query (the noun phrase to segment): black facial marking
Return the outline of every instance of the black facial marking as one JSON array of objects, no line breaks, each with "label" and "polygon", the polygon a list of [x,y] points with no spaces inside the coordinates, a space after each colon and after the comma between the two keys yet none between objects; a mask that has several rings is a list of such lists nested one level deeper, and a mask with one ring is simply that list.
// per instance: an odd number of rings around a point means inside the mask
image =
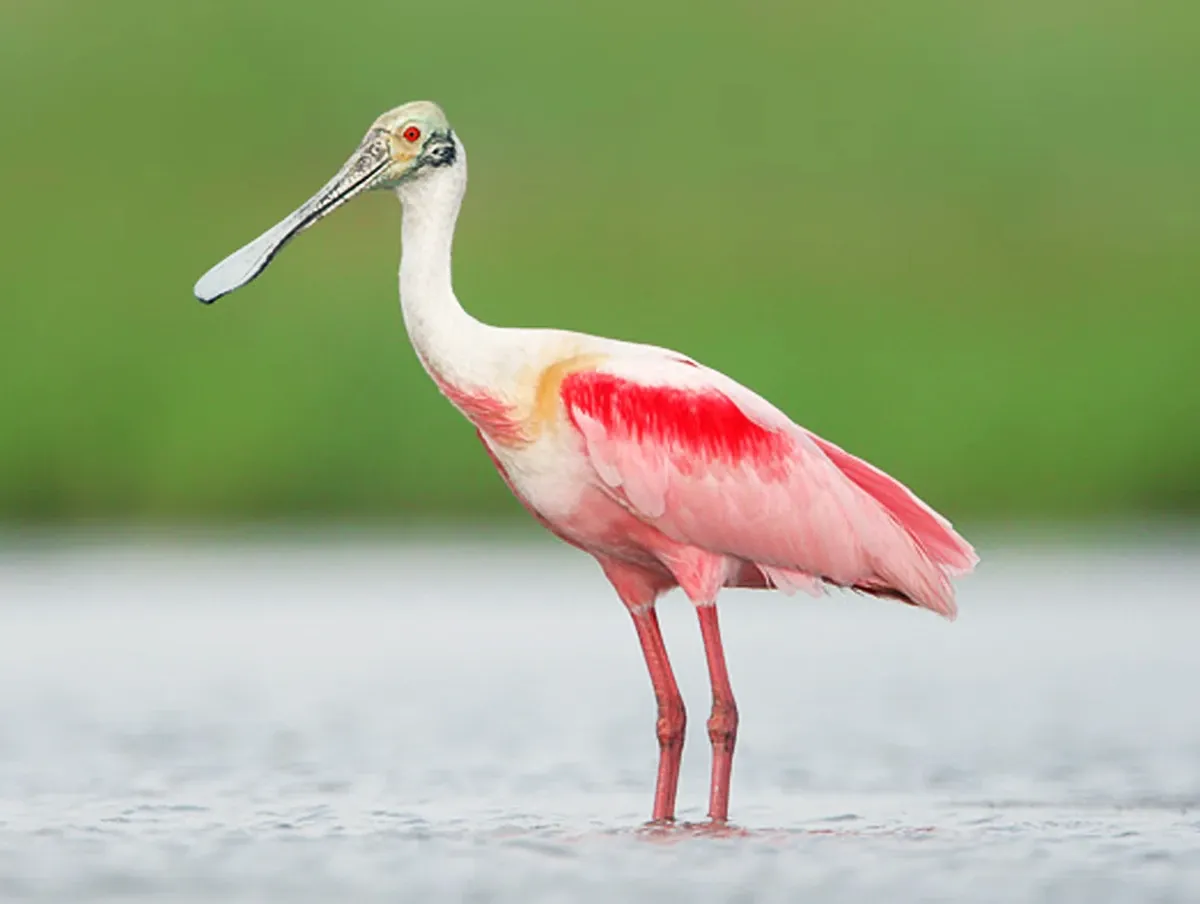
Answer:
[{"label": "black facial marking", "polygon": [[422,157],[422,163],[434,167],[448,166],[455,162],[457,154],[452,130],[448,130],[443,134],[434,132],[430,137]]}]

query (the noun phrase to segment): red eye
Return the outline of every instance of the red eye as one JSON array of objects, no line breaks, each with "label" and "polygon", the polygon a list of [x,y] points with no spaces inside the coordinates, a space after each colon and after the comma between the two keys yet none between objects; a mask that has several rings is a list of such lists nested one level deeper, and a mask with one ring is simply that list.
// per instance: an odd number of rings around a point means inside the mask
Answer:
[{"label": "red eye", "polygon": [[416,125],[410,125],[404,129],[402,136],[407,142],[414,143],[421,137],[421,131]]}]

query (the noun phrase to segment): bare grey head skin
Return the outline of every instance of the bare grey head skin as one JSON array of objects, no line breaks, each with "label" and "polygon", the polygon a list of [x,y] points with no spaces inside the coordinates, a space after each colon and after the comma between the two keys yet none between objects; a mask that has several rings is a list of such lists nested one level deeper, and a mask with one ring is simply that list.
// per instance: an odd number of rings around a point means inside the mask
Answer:
[{"label": "bare grey head skin", "polygon": [[373,123],[357,149],[334,177],[311,198],[273,227],[210,269],[195,285],[194,293],[203,303],[210,303],[250,282],[263,271],[282,247],[294,237],[358,194],[379,188],[395,188],[402,192],[439,170],[466,166],[461,149],[441,108],[432,102],[415,101],[386,112]]}]

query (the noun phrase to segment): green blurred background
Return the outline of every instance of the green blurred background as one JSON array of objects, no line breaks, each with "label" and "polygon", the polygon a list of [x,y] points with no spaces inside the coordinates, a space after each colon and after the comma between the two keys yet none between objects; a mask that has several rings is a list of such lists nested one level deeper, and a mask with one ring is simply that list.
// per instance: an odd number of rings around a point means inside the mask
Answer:
[{"label": "green blurred background", "polygon": [[289,518],[519,514],[465,423],[434,390],[407,345],[395,296],[400,222],[395,199],[382,193],[354,203],[293,244],[260,282],[209,309],[190,298],[202,271],[282,216],[331,176],[379,111],[417,97],[440,101],[469,149],[472,181],[456,245],[456,289],[470,310],[493,323],[566,327],[676,347],[758,389],[810,428],[886,468],[956,519],[1100,518],[1200,511],[1200,6],[1080,0],[793,2],[368,2],[334,4],[285,0],[191,3],[0,0],[0,146],[4,160],[0,324],[0,520],[22,524],[108,519],[154,522]]}]

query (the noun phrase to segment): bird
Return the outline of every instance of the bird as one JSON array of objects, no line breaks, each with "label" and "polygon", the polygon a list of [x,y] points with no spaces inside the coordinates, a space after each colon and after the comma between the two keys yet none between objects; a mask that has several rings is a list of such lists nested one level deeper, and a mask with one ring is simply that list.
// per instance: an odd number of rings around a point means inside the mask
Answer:
[{"label": "bird", "polygon": [[730,782],[739,720],[718,624],[717,596],[726,586],[821,594],[832,586],[895,600],[954,619],[957,611],[952,578],[972,572],[979,556],[951,524],[896,479],[794,422],[787,414],[733,379],[671,349],[555,329],[497,327],[476,319],[463,308],[452,286],[451,247],[468,180],[465,147],[439,105],[416,100],[381,114],[335,176],[292,214],[206,272],[193,288],[198,299],[208,304],[257,278],[285,244],[354,197],[370,190],[392,190],[402,205],[399,292],[404,324],[417,356],[439,391],[467,418],[504,483],[533,517],[558,538],[592,555],[632,619],[657,701],[658,764],[650,825],[673,825],[687,715],[660,630],[655,604],[666,591],[680,587],[696,611],[713,693],[707,728],[712,752],[707,825],[728,827]]}]

